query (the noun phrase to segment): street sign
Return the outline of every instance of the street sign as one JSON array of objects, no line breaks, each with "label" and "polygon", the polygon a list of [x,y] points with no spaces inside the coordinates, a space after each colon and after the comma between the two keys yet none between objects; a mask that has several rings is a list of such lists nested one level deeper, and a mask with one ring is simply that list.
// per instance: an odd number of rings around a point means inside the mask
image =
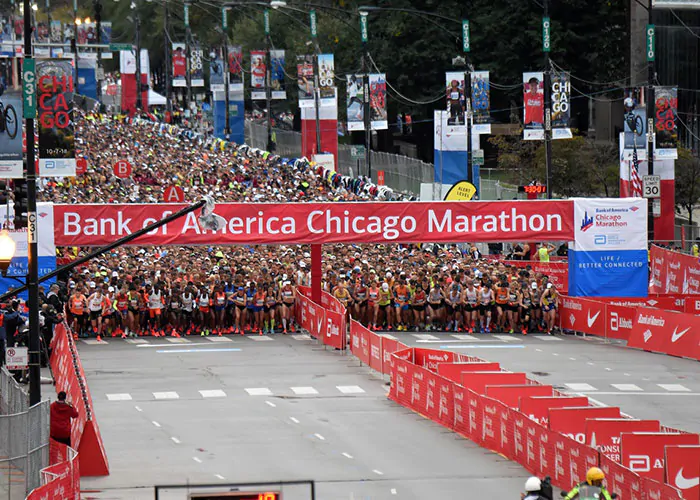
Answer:
[{"label": "street sign", "polygon": [[647,61],[650,62],[655,60],[655,25],[649,23],[646,28],[646,43]]},{"label": "street sign", "polygon": [[652,213],[653,217],[660,217],[661,215],[661,207],[660,198],[656,198],[652,200]]},{"label": "street sign", "polygon": [[190,4],[186,3],[184,5],[184,23],[185,27],[189,27],[189,5]]},{"label": "street sign", "polygon": [[28,369],[29,361],[28,347],[6,347],[6,364],[8,370],[24,370]]},{"label": "street sign", "polygon": [[130,178],[132,171],[132,166],[128,161],[124,160],[119,160],[113,165],[113,169],[114,175],[118,178],[123,179]]},{"label": "street sign", "polygon": [[484,152],[481,148],[477,150],[473,150],[472,155],[472,164],[474,165],[483,166],[484,164]]},{"label": "street sign", "polygon": [[172,185],[165,188],[164,193],[164,201],[167,203],[184,203],[185,199],[183,190],[180,186]]},{"label": "street sign", "polygon": [[549,17],[542,17],[542,37],[543,35],[542,44],[542,48],[543,52],[550,52],[551,42],[550,32],[551,24]]},{"label": "street sign", "polygon": [[660,175],[644,175],[642,181],[643,179],[643,198],[660,198]]},{"label": "street sign", "polygon": [[228,7],[222,7],[222,26],[225,31],[228,27],[228,18],[227,14],[228,10]]},{"label": "street sign", "polygon": [[76,173],[81,175],[86,173],[87,169],[87,160],[84,158],[80,157],[76,159]]},{"label": "street sign", "polygon": [[354,145],[350,147],[351,158],[355,160],[359,160],[364,159],[366,155],[366,151],[365,146],[361,145]]},{"label": "street sign", "polygon": [[463,47],[463,52],[470,52],[470,29],[469,20],[462,20],[462,25]]},{"label": "street sign", "polygon": [[23,116],[27,119],[32,119],[36,117],[36,83],[35,60],[32,58],[25,58],[22,71],[23,81]]},{"label": "street sign", "polygon": [[377,173],[377,185],[382,186],[386,185],[385,184],[385,172],[382,170],[378,170]]},{"label": "street sign", "polygon": [[362,43],[368,43],[368,16],[367,12],[361,12],[360,15],[361,38]]},{"label": "street sign", "polygon": [[265,35],[270,35],[270,17],[269,10],[265,8],[264,13],[264,27]]},{"label": "street sign", "polygon": [[96,67],[95,70],[95,76],[97,81],[101,81],[105,79],[104,70],[104,68],[100,67]]},{"label": "street sign", "polygon": [[121,51],[132,51],[133,49],[133,44],[127,43],[110,43],[109,46],[110,51],[116,52]]},{"label": "street sign", "polygon": [[312,39],[317,37],[317,17],[315,9],[311,9],[309,15],[310,13],[310,29]]}]

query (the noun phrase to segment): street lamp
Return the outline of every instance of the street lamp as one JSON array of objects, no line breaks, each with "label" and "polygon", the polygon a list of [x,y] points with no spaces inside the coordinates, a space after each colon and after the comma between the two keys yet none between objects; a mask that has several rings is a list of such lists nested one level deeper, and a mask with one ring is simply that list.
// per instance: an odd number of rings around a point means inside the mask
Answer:
[{"label": "street lamp", "polygon": [[9,267],[11,260],[14,256],[16,248],[16,245],[14,241],[9,235],[8,231],[4,230],[0,233],[0,270],[2,273],[4,275]]},{"label": "street lamp", "polygon": [[288,3],[284,0],[271,0],[270,3],[270,7],[274,9],[277,9],[281,7],[286,7]]}]

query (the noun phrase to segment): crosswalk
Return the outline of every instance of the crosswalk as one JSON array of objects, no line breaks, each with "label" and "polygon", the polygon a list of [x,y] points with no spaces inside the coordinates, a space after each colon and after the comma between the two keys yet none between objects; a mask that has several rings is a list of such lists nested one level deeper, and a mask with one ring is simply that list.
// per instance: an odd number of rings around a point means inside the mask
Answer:
[{"label": "crosswalk", "polygon": [[304,396],[336,397],[345,395],[352,396],[367,394],[366,390],[357,385],[340,385],[332,387],[318,388],[307,386],[296,386],[273,389],[266,387],[258,387],[228,390],[216,389],[208,389],[180,391],[162,391],[136,394],[126,393],[106,393],[105,397],[107,401],[118,402],[140,400],[163,401],[185,399],[216,399],[246,395],[255,397],[262,396],[274,397]]},{"label": "crosswalk", "polygon": [[572,392],[597,394],[606,393],[612,389],[617,393],[633,393],[676,394],[687,394],[691,393],[695,394],[692,389],[681,384],[644,384],[620,383],[601,384],[596,386],[586,383],[568,383],[564,384],[564,388]]},{"label": "crosswalk", "polygon": [[[107,345],[121,342],[138,346],[153,346],[182,345],[208,342],[215,343],[230,343],[235,342],[242,338],[244,341],[265,342],[274,341],[277,336],[263,335],[237,335],[235,336],[213,336],[171,337],[143,337],[120,339],[122,338],[104,338],[99,340],[94,338],[79,339],[83,344],[90,345]],[[291,334],[283,337],[293,339],[297,341],[306,341],[315,340],[309,334]]]}]

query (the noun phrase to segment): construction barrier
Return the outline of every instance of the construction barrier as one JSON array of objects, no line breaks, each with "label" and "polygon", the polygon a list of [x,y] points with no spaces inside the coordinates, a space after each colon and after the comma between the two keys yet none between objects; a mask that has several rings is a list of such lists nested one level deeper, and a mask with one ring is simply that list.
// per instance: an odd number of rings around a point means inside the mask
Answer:
[{"label": "construction barrier", "polygon": [[78,452],[80,463],[80,471],[83,476],[103,476],[109,474],[109,467],[104,446],[94,412],[94,408],[80,358],[70,331],[64,323],[56,325],[52,342],[53,351],[50,360],[51,366],[56,382],[55,387],[57,392],[65,391],[79,415],[73,424],[71,442],[74,447]]},{"label": "construction barrier", "polygon": [[50,447],[51,465],[41,470],[41,478],[42,486],[35,489],[27,496],[27,500],[57,500],[80,499],[80,466],[79,453],[73,449],[61,443],[51,440]]}]

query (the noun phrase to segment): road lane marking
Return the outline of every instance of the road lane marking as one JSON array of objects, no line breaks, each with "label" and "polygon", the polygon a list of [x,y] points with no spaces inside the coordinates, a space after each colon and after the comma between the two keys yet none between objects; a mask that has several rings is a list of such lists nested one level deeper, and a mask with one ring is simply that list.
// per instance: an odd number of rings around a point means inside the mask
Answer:
[{"label": "road lane marking", "polygon": [[239,352],[242,350],[239,348],[198,348],[200,349],[194,348],[196,349],[177,349],[159,350],[155,352],[160,353],[193,353],[216,352]]},{"label": "road lane marking", "polygon": [[301,423],[300,422],[297,418],[293,417],[289,417],[291,421],[297,424]]},{"label": "road lane marking", "polygon": [[181,444],[181,441],[176,437],[171,437],[171,440],[176,444]]},{"label": "road lane marking", "polygon": [[136,338],[134,339],[125,339],[126,342],[132,344],[146,344],[150,343],[147,341],[149,340]]},{"label": "road lane marking", "polygon": [[511,341],[515,341],[517,340],[514,336],[502,335],[490,335],[493,337],[507,342]]},{"label": "road lane marking", "polygon": [[600,392],[596,391],[595,394],[601,396],[605,395],[618,396],[630,395],[634,394],[635,397],[650,396],[677,396],[675,397],[684,396],[700,396],[700,392],[690,393],[692,392],[631,392],[627,393],[618,391],[616,392]]},{"label": "road lane marking", "polygon": [[81,339],[81,343],[82,342],[88,345],[105,345],[109,343],[103,340],[91,339]]},{"label": "road lane marking", "polygon": [[198,463],[202,463],[202,460],[201,459],[197,457],[193,457],[193,460]]},{"label": "road lane marking", "polygon": [[265,401],[266,404],[271,407],[276,407],[276,406],[273,402],[269,401]]},{"label": "road lane marking", "polygon": [[217,398],[226,397],[226,393],[222,390],[202,390],[198,391],[202,396],[204,398]]},{"label": "road lane marking", "polygon": [[126,393],[118,393],[116,394],[106,394],[107,399],[110,401],[123,401],[132,400],[132,396],[130,394]]},{"label": "road lane marking", "polygon": [[397,495],[397,490],[394,488],[393,488],[390,490],[392,495]]},{"label": "road lane marking", "polygon": [[313,338],[308,334],[298,334],[296,335],[292,335],[291,337],[295,340],[310,340]]},{"label": "road lane marking", "polygon": [[689,392],[692,391],[688,388],[680,384],[656,384],[660,387],[665,390],[673,392]]},{"label": "road lane marking", "polygon": [[364,390],[360,387],[356,385],[352,386],[336,386],[336,387],[341,393],[348,394],[352,394],[365,393],[365,390]]},{"label": "road lane marking", "polygon": [[534,338],[543,341],[561,341],[562,339],[557,337],[546,335],[534,335],[530,338]]},{"label": "road lane marking", "polygon": [[315,433],[314,436],[320,440],[323,441],[325,441],[325,437],[317,433]]},{"label": "road lane marking", "polygon": [[568,383],[563,385],[574,391],[597,391],[597,389],[589,384],[585,383]]},{"label": "road lane marking", "polygon": [[160,428],[161,427],[161,423],[160,425],[157,421],[152,421],[152,424],[156,427]]},{"label": "road lane marking", "polygon": [[[177,344],[168,343],[156,344],[152,344],[148,343],[150,344],[139,344],[135,347],[140,348],[162,347],[178,347]],[[203,342],[194,342],[189,344],[189,345],[193,346],[200,345],[207,345],[207,343]]]},{"label": "road lane marking", "polygon": [[378,475],[384,475],[384,473],[383,472],[376,469],[374,469],[373,472]]},{"label": "road lane marking", "polygon": [[353,459],[353,456],[346,452],[343,452],[342,455],[347,458],[349,459]]},{"label": "road lane marking", "polygon": [[461,345],[457,346],[453,345],[441,345],[440,348],[443,349],[522,349],[526,347],[523,345],[514,345]]},{"label": "road lane marking", "polygon": [[170,343],[177,344],[184,344],[191,343],[191,340],[185,338],[169,337],[165,339]]},{"label": "road lane marking", "polygon": [[438,340],[438,337],[430,334],[411,334],[414,338],[422,340]]},{"label": "road lane marking", "polygon": [[139,406],[135,406],[135,408],[138,412],[142,412],[143,411]]},{"label": "road lane marking", "polygon": [[153,392],[153,395],[156,400],[158,400],[179,399],[179,396],[177,392]]},{"label": "road lane marking", "polygon": [[220,337],[217,336],[213,337],[206,337],[207,340],[211,342],[233,342],[231,338],[225,337]]},{"label": "road lane marking", "polygon": [[291,389],[295,394],[300,395],[311,395],[318,394],[318,391],[312,387],[291,387]]},{"label": "road lane marking", "polygon": [[224,480],[225,478],[225,477],[219,474],[215,474],[215,478],[216,477],[221,480]]},{"label": "road lane marking", "polygon": [[247,338],[249,338],[254,341],[273,341],[273,338],[263,335],[264,336],[256,335],[258,336],[252,335],[254,336],[247,336]]},{"label": "road lane marking", "polygon": [[634,384],[611,384],[611,386],[621,391],[628,391],[630,392],[635,391],[640,392],[644,390],[638,386]]},{"label": "road lane marking", "polygon": [[249,395],[254,396],[269,396],[273,395],[272,391],[268,388],[246,388],[244,389]]}]

